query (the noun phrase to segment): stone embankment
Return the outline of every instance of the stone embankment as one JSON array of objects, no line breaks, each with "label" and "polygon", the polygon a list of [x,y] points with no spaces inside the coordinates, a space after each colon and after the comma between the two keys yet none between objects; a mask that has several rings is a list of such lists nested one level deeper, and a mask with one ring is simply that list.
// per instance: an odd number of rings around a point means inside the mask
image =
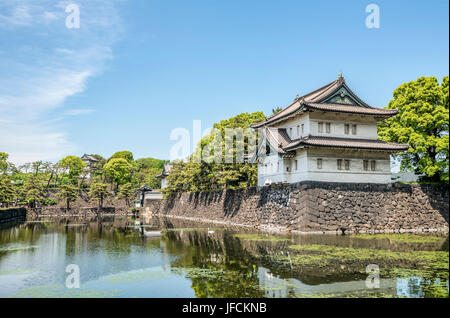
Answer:
[{"label": "stone embankment", "polygon": [[145,200],[143,213],[147,215],[156,215],[182,219],[243,226],[268,230],[300,232],[366,233],[421,232],[448,231],[449,211],[449,190],[446,186],[431,185],[392,184],[392,185],[304,182],[295,184],[282,186],[256,187],[239,190],[230,190],[211,192],[189,193],[180,193],[163,200]]}]

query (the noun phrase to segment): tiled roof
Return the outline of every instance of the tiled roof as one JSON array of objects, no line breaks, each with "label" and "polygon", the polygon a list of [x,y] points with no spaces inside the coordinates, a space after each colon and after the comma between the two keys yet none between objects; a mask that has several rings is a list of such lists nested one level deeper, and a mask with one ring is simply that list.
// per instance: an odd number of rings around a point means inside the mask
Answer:
[{"label": "tiled roof", "polygon": [[369,108],[361,107],[353,105],[333,104],[306,103],[305,105],[307,108],[320,110],[327,111],[331,111],[349,113],[367,114],[372,115],[378,115],[382,117],[387,116],[392,116],[398,113],[398,111],[394,109]]},{"label": "tiled roof", "polygon": [[155,178],[164,178],[168,176],[169,174],[167,172],[163,172],[163,173],[156,175]]},{"label": "tiled roof", "polygon": [[92,161],[95,162],[99,162],[100,160],[96,158],[91,155],[84,154],[81,158],[81,159],[86,160]]},{"label": "tiled roof", "polygon": [[286,129],[282,128],[276,129],[278,128],[267,128],[266,130],[265,137],[272,147],[280,153],[284,153],[286,152],[282,149],[286,146],[292,142],[290,138],[287,133]]},{"label": "tiled roof", "polygon": [[399,151],[405,151],[409,149],[409,145],[405,144],[398,144],[394,143],[386,142],[379,140],[352,139],[348,138],[328,137],[309,136],[301,139],[294,140],[289,144],[282,149],[285,151],[291,150],[301,146],[327,147],[338,148],[346,148],[359,149],[376,150]]},{"label": "tiled roof", "polygon": [[[296,99],[287,107],[281,111],[269,117],[264,121],[250,125],[253,128],[257,128],[274,123],[295,114],[299,111],[310,109],[311,110],[320,110],[336,112],[340,112],[362,114],[384,117],[396,115],[397,111],[377,108],[370,106],[363,101],[355,94],[351,90],[346,84],[342,76],[338,78],[338,79],[314,91]],[[359,105],[352,105],[332,103],[324,103],[332,96],[343,87]]]},{"label": "tiled roof", "polygon": [[172,166],[169,162],[165,162],[164,164],[162,173],[155,176],[157,178],[164,178],[168,176]]}]

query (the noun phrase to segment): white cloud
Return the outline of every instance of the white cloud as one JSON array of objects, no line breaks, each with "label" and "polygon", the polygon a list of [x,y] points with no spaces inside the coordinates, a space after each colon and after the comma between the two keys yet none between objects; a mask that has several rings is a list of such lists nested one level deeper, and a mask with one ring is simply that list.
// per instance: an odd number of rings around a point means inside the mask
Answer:
[{"label": "white cloud", "polygon": [[64,115],[71,116],[75,116],[89,114],[95,111],[92,109],[72,109],[65,112],[64,111]]},{"label": "white cloud", "polygon": [[98,0],[77,0],[81,15],[81,29],[66,29],[65,24],[65,7],[71,1],[61,1],[55,4],[54,0],[0,0],[0,37],[7,37],[24,39],[19,43],[2,39],[9,45],[0,49],[0,129],[0,150],[9,153],[12,162],[21,163],[36,160],[55,160],[67,154],[77,151],[78,147],[69,141],[64,130],[64,121],[71,116],[87,114],[96,110],[76,107],[62,112],[63,118],[54,111],[63,107],[67,99],[86,90],[88,80],[104,72],[106,65],[113,57],[111,46],[121,37],[122,30],[120,21],[114,1]]}]

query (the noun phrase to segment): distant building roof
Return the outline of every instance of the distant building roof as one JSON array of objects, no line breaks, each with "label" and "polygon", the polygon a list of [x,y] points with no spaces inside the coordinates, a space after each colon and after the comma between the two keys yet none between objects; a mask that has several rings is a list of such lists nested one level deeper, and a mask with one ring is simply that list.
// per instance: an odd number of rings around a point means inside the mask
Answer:
[{"label": "distant building roof", "polygon": [[99,162],[100,160],[94,157],[92,156],[94,155],[89,155],[85,154],[80,158],[84,161]]},{"label": "distant building roof", "polygon": [[140,188],[136,189],[141,192],[148,192],[152,191],[152,188],[151,188],[146,185],[141,186]]},{"label": "distant building roof", "polygon": [[165,162],[163,167],[163,171],[162,173],[155,176],[156,178],[163,179],[167,177],[168,176],[172,166],[169,162]]}]

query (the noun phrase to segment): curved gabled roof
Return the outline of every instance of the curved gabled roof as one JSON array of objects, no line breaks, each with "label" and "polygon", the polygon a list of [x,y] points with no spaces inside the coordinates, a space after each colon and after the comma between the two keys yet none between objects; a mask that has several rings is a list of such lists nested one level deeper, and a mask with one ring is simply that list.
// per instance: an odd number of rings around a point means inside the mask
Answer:
[{"label": "curved gabled roof", "polygon": [[[343,77],[340,75],[338,79],[320,88],[301,97],[296,98],[290,105],[281,111],[269,117],[264,121],[251,125],[252,128],[258,128],[266,125],[270,125],[297,113],[298,112],[308,110],[318,110],[334,112],[339,112],[361,114],[382,117],[389,117],[398,114],[396,110],[383,109],[373,107],[367,104],[362,100],[347,86]],[[329,100],[341,91],[348,95],[350,99],[354,101],[354,104],[333,103],[333,102]]]},{"label": "curved gabled roof", "polygon": [[396,152],[408,150],[409,146],[408,144],[399,144],[387,142],[381,140],[375,139],[354,139],[348,138],[328,137],[312,136],[308,136],[301,139],[294,140],[283,148],[284,151],[288,151],[303,146],[323,147],[340,148],[351,148],[355,149],[376,150],[380,150]]}]

